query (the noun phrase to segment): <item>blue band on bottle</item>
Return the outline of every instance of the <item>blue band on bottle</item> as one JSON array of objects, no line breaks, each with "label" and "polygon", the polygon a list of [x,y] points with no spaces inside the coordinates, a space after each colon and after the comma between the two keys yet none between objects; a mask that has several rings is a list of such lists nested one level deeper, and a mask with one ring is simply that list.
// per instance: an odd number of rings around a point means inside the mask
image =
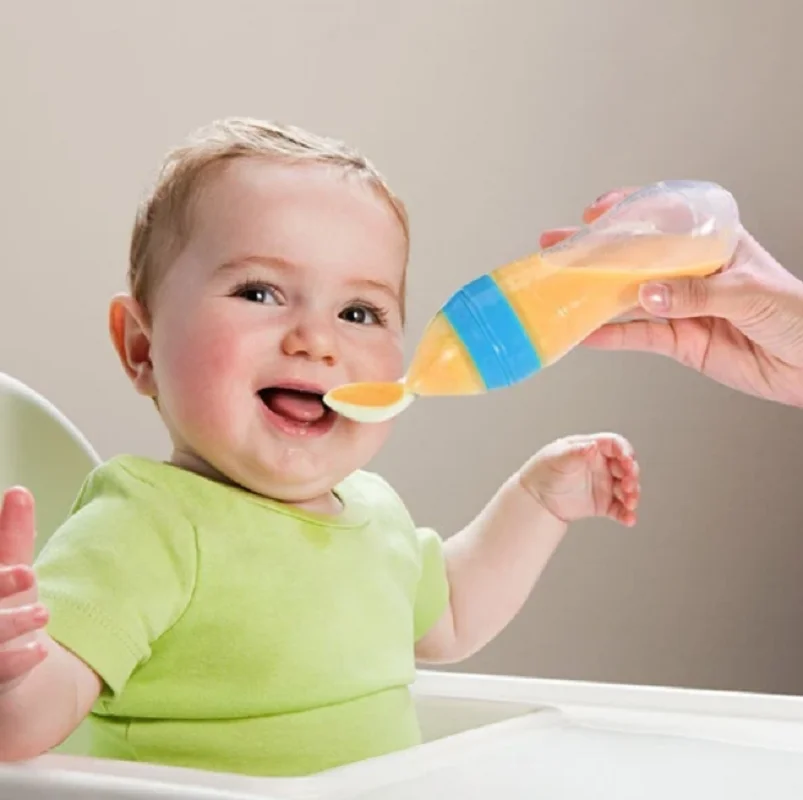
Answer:
[{"label": "blue band on bottle", "polygon": [[464,345],[487,390],[505,387],[523,380],[541,368],[541,361],[527,333],[509,302],[497,284],[490,275],[484,275],[467,284],[450,298],[443,308],[443,312],[453,329]]}]

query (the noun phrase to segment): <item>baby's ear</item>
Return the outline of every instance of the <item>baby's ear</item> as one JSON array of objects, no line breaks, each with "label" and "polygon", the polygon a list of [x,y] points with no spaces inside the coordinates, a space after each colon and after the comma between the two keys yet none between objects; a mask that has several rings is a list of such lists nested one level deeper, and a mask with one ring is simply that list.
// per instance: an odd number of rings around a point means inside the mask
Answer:
[{"label": "baby's ear", "polygon": [[147,314],[137,301],[128,294],[119,294],[112,298],[109,310],[109,330],[113,344],[124,369],[137,391],[144,396],[155,397],[157,393],[151,358],[150,331]]}]

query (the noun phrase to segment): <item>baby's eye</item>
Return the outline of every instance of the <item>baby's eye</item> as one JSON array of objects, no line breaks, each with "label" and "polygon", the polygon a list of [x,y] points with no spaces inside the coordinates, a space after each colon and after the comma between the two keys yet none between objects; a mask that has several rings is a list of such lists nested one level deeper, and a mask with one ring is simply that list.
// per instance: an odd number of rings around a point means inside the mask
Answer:
[{"label": "baby's eye", "polygon": [[363,305],[354,304],[347,307],[340,313],[339,317],[348,322],[360,325],[373,325],[382,323],[382,316],[379,310]]},{"label": "baby's eye", "polygon": [[233,296],[242,298],[250,302],[262,304],[270,304],[275,305],[280,303],[280,296],[276,288],[267,284],[257,283],[248,283],[237,288],[233,294]]}]

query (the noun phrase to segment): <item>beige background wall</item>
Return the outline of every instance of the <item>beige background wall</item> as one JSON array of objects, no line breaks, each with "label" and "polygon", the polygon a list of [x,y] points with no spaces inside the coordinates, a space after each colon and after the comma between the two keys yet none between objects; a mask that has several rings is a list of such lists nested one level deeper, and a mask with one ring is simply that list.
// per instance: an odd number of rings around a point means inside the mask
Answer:
[{"label": "beige background wall", "polygon": [[[269,2],[179,0],[3,2],[0,32],[0,243],[0,369],[21,378],[58,403],[106,457],[123,450],[162,456],[167,443],[151,407],[131,392],[106,340],[106,299],[123,286],[128,234],[135,204],[164,150],[197,125],[228,113],[280,118],[347,138],[374,158],[411,205],[413,236],[410,348],[431,313],[459,283],[535,248],[542,227],[574,221],[584,203],[611,186],[670,177],[705,177],[723,182],[739,196],[746,224],[788,265],[801,273],[801,110],[803,5],[786,0],[604,0],[396,0]],[[498,640],[461,668],[532,675],[803,693],[803,415],[739,396],[661,360],[576,352],[540,377],[509,392],[479,399],[421,402],[404,416],[392,444],[374,466],[395,482],[421,521],[449,533],[468,521],[502,479],[537,447],[565,433],[608,428],[629,435],[641,454],[645,484],[640,526],[631,532],[598,520],[575,527],[522,614]]]}]

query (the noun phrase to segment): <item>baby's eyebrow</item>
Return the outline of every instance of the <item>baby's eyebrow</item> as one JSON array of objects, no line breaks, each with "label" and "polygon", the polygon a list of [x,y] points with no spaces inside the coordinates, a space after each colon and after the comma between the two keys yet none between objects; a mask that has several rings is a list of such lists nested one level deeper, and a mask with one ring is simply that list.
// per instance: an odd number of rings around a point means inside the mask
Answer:
[{"label": "baby's eyebrow", "polygon": [[250,264],[258,264],[273,268],[278,268],[284,270],[294,269],[295,265],[291,262],[280,257],[273,257],[257,255],[246,255],[237,257],[229,260],[218,266],[216,272],[228,272],[237,270],[246,267]]},{"label": "baby's eyebrow", "polygon": [[352,282],[352,284],[355,288],[370,289],[380,291],[388,296],[394,301],[398,302],[399,292],[386,282],[373,279],[360,279]]}]

